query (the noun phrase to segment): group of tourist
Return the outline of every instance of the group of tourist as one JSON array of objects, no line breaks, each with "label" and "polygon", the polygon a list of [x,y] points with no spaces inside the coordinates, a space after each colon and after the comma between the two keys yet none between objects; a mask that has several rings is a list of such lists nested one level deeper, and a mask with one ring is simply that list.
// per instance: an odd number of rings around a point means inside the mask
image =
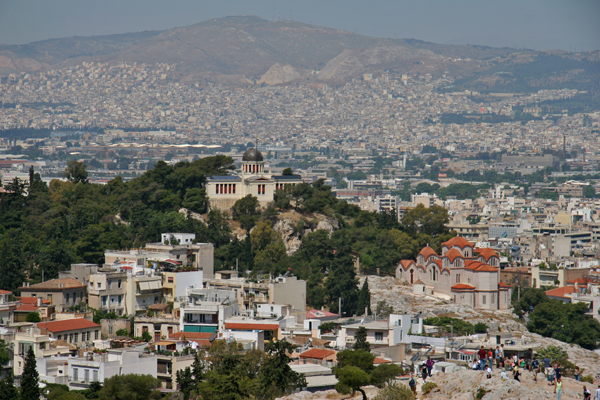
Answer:
[{"label": "group of tourist", "polygon": [[[497,346],[495,350],[491,349],[487,350],[482,346],[477,353],[478,358],[473,365],[473,370],[480,370],[485,371],[487,378],[491,380],[492,374],[492,365],[501,370],[501,378],[503,381],[508,379],[508,373],[512,372],[514,380],[519,381],[525,371],[533,373],[533,380],[537,383],[537,378],[539,373],[543,373],[549,385],[554,387],[554,392],[556,395],[556,400],[561,400],[563,389],[562,374],[563,376],[561,365],[557,362],[552,363],[552,360],[546,356],[540,361],[535,356],[529,359],[525,358],[519,358],[517,354],[510,357],[505,357],[503,345]],[[577,381],[581,381],[581,372],[579,367],[575,367],[574,377]],[[584,400],[591,400],[591,392],[584,385]],[[600,384],[595,393],[594,400],[600,400]]]}]

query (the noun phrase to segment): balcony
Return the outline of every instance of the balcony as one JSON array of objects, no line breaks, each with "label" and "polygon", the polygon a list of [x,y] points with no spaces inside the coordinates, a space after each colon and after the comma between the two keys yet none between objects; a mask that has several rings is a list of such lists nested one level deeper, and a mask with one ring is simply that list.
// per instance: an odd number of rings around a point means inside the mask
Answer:
[{"label": "balcony", "polygon": [[172,366],[169,364],[157,364],[157,374],[160,375],[172,375]]}]

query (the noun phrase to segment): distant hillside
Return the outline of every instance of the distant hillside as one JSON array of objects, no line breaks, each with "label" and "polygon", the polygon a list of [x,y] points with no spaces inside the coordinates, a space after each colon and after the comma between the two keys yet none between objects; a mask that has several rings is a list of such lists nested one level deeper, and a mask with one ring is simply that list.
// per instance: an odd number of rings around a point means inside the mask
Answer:
[{"label": "distant hillside", "polygon": [[169,79],[187,82],[217,82],[235,85],[270,84],[282,84],[295,81],[312,81],[341,83],[365,73],[375,73],[385,70],[401,72],[427,73],[438,76],[446,72],[458,78],[453,90],[500,91],[519,92],[561,87],[589,90],[593,98],[599,90],[600,74],[600,52],[581,53],[547,52],[469,45],[443,45],[412,39],[386,39],[363,36],[350,32],[291,21],[269,21],[256,17],[229,17],[205,21],[195,25],[168,30],[92,37],[76,37],[48,40],[17,46],[0,46],[0,74],[25,71],[38,71],[81,63],[83,61],[155,63],[178,64]]}]

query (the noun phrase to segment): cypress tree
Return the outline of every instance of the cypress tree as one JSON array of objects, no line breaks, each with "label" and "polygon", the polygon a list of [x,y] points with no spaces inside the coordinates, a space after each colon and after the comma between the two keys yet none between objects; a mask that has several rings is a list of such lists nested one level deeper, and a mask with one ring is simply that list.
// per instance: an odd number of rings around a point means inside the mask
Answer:
[{"label": "cypress tree", "polygon": [[358,299],[356,315],[363,315],[365,311],[366,306],[368,310],[368,314],[372,314],[370,303],[371,296],[368,284],[368,279],[365,280],[359,292]]},{"label": "cypress tree", "polygon": [[36,362],[35,355],[32,348],[30,347],[27,353],[24,366],[23,374],[21,380],[21,396],[22,400],[40,400],[39,374],[36,368]]}]

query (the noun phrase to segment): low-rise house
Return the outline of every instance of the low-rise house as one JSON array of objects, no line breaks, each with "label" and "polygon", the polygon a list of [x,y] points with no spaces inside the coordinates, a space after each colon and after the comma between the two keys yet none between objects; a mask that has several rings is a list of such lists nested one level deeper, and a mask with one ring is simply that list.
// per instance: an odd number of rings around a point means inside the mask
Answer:
[{"label": "low-rise house", "polygon": [[163,279],[162,284],[163,296],[167,302],[172,302],[183,299],[187,294],[187,289],[199,289],[203,288],[203,271],[199,270],[187,271],[179,271],[163,271],[162,274]]},{"label": "low-rise house", "polygon": [[50,300],[43,299],[40,297],[35,298],[29,297],[23,297],[18,301],[21,303],[14,311],[14,322],[26,322],[26,318],[29,313],[34,312],[38,313],[40,317],[41,321],[45,321],[49,320],[51,316],[55,313],[55,306],[51,304]]},{"label": "low-rise house", "polygon": [[238,305],[236,301],[236,290],[214,289],[188,289],[187,294],[187,298],[185,302],[180,303],[180,331],[185,332],[208,332],[213,333],[218,331],[223,332],[225,328],[225,320],[238,314]]},{"label": "low-rise house", "polygon": [[341,326],[337,340],[337,345],[339,349],[351,348],[355,342],[355,335],[359,328],[364,327],[367,331],[367,340],[373,348],[380,347],[395,346],[401,343],[407,343],[409,332],[414,335],[419,334],[423,331],[423,319],[420,315],[414,316],[406,314],[390,314],[389,320],[381,320],[369,321],[346,325]]},{"label": "low-rise house", "polygon": [[72,319],[59,321],[43,322],[37,324],[37,326],[43,333],[48,335],[52,338],[65,341],[66,342],[82,348],[86,347],[93,346],[93,341],[100,339],[100,332],[101,326],[84,318],[78,318],[76,319]]},{"label": "low-rise house", "polygon": [[159,341],[164,338],[169,338],[180,330],[180,322],[178,318],[171,314],[164,314],[157,316],[136,316],[134,320],[134,337],[142,337],[143,332],[148,332],[155,341]]},{"label": "low-rise house", "polygon": [[89,275],[88,290],[88,302],[90,307],[102,311],[106,313],[113,312],[120,316],[126,314],[125,300],[126,294],[127,273],[121,269],[101,268],[96,273]]},{"label": "low-rise house", "polygon": [[0,325],[8,325],[14,322],[14,310],[21,304],[17,301],[11,301],[12,292],[5,290],[0,290]]},{"label": "low-rise house", "polygon": [[22,376],[26,356],[30,348],[33,350],[36,359],[46,358],[58,355],[69,355],[71,351],[70,347],[64,345],[57,341],[52,340],[50,335],[46,334],[41,330],[36,328],[32,324],[28,326],[23,326],[22,329],[15,334],[13,342],[14,360],[14,376]]},{"label": "low-rise house", "polygon": [[157,379],[157,356],[143,351],[145,345],[133,348],[111,349],[98,353],[89,352],[82,357],[70,357],[68,360],[68,368],[69,386],[72,388],[83,389],[88,388],[92,382],[98,382],[102,383],[107,379],[117,375],[135,374],[142,375],[150,375]]},{"label": "low-rise house", "polygon": [[54,279],[40,283],[31,285],[27,284],[19,288],[23,297],[41,297],[49,301],[54,305],[57,312],[68,311],[70,308],[86,302],[86,285],[72,278],[67,278],[63,279]]}]

